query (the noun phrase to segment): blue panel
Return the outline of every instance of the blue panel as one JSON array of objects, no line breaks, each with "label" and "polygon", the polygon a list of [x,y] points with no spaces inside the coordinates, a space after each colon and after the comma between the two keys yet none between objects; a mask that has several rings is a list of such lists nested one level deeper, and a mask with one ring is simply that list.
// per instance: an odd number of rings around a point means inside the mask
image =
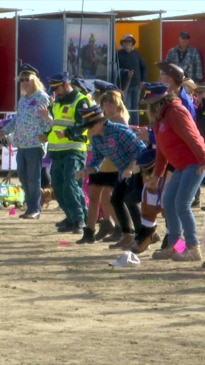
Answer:
[{"label": "blue panel", "polygon": [[38,69],[40,74],[40,78],[48,89],[47,77],[59,72],[63,72],[63,50],[64,28],[63,19],[58,20],[52,19],[53,20],[41,19],[19,19],[19,51],[18,49],[19,63],[28,63],[32,65]]}]

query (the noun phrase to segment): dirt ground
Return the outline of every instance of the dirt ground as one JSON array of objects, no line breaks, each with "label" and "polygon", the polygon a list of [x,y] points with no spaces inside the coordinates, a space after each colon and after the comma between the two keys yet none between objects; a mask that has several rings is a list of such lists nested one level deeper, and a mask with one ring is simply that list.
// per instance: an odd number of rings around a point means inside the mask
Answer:
[{"label": "dirt ground", "polygon": [[[16,214],[9,217],[9,208],[0,209],[0,232],[1,236],[0,277],[0,365],[152,365],[194,365],[205,364],[205,272],[201,262],[185,263],[152,261],[151,257],[153,250],[160,247],[160,242],[154,245],[140,256],[140,265],[121,268],[114,268],[107,265],[121,255],[121,251],[109,251],[107,243],[98,243],[90,245],[80,245],[74,244],[79,235],[60,234],[56,232],[55,223],[65,217],[57,208],[56,202],[52,201],[47,209],[43,209],[40,219],[35,221],[18,219],[21,210],[16,210]],[[198,207],[194,211],[197,221],[199,234],[201,238],[204,214]],[[158,231],[162,239],[165,232],[163,219],[159,218]],[[62,246],[58,244],[62,241],[69,241],[70,245]],[[203,189],[202,201],[205,206],[205,189]]]}]

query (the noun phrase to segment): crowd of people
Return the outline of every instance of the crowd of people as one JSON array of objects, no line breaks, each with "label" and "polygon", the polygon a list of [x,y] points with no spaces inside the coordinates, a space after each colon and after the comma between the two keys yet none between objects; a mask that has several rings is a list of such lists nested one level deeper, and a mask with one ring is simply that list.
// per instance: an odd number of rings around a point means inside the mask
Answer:
[{"label": "crowd of people", "polygon": [[[152,258],[156,260],[195,261],[203,260],[196,230],[196,221],[191,207],[200,203],[200,186],[205,176],[205,84],[201,83],[203,77],[200,56],[196,49],[187,45],[190,37],[187,32],[181,32],[179,36],[180,44],[168,52],[166,60],[157,62],[153,66],[159,70],[159,81],[147,83],[147,68],[140,54],[134,50],[135,38],[130,34],[125,34],[121,40],[122,49],[118,52],[121,73],[116,84],[99,79],[93,81],[93,90],[84,78],[76,76],[70,80],[69,72],[60,72],[48,77],[49,89],[48,93],[40,80],[38,70],[29,64],[24,64],[19,68],[18,79],[21,93],[16,114],[0,131],[0,137],[13,132],[15,146],[18,146],[17,159],[17,174],[25,192],[26,210],[19,218],[39,220],[41,212],[41,191],[44,174],[42,167],[44,157],[49,158],[50,168],[50,179],[47,183],[52,186],[56,200],[66,217],[56,224],[57,231],[83,235],[76,244],[93,244],[97,241],[110,242],[109,249],[124,250],[139,254],[145,251],[149,245],[160,240],[157,230],[157,216],[159,212],[164,215],[165,235],[160,249],[154,252]],[[129,109],[139,110],[139,105],[147,106],[147,126],[139,126],[139,113],[129,113]],[[175,243],[182,238],[186,242],[186,250],[181,253],[176,252]],[[83,185],[86,176],[88,180],[88,205],[85,200]],[[103,213],[98,232],[96,232],[100,206]]]}]

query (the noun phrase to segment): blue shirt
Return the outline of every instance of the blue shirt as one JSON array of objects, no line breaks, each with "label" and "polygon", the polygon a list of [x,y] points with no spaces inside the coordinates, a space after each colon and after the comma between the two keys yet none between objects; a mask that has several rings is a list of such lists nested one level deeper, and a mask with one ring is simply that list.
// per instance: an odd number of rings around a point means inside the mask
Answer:
[{"label": "blue shirt", "polygon": [[139,140],[134,132],[126,126],[118,123],[114,123],[108,120],[104,127],[104,136],[98,135],[94,135],[92,138],[92,159],[88,166],[95,168],[97,172],[104,159],[105,158],[109,158],[118,169],[120,174],[126,169],[130,162],[136,160],[142,150],[144,150],[146,146],[141,140]]},{"label": "blue shirt", "polygon": [[191,114],[194,121],[196,121],[196,111],[193,103],[191,99],[184,88],[183,86],[180,91],[180,93],[178,97],[182,100],[182,105],[184,105],[190,113]]}]

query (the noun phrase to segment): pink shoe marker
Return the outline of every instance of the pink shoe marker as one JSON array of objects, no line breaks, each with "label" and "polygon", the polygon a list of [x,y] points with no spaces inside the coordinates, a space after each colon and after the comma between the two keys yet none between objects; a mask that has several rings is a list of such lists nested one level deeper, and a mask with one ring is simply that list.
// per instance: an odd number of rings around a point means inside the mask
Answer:
[{"label": "pink shoe marker", "polygon": [[174,250],[179,253],[183,253],[184,252],[186,248],[186,244],[182,239],[178,239],[174,246]]},{"label": "pink shoe marker", "polygon": [[71,244],[70,242],[65,241],[61,241],[60,240],[59,245],[64,246]]},{"label": "pink shoe marker", "polygon": [[9,211],[9,215],[15,215],[16,213],[15,209],[13,208],[12,207]]}]

